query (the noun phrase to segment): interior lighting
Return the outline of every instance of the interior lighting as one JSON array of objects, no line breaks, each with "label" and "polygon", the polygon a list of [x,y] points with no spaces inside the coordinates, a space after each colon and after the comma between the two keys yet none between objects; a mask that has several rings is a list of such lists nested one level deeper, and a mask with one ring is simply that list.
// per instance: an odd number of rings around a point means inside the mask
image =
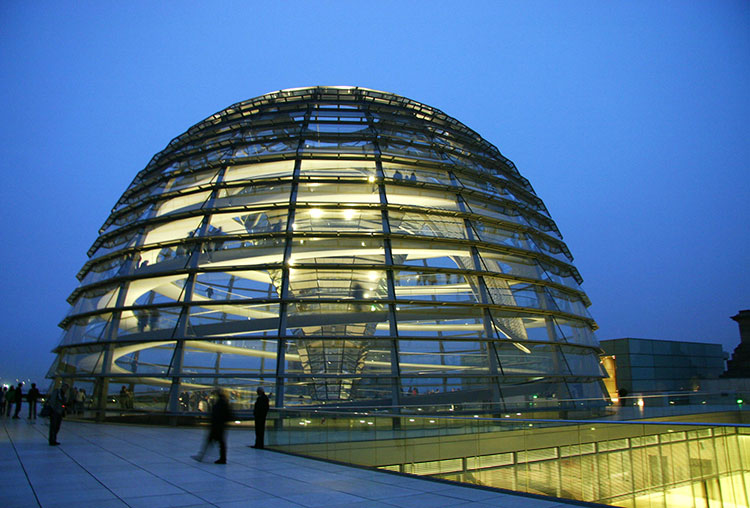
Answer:
[{"label": "interior lighting", "polygon": [[411,419],[410,417],[409,422],[414,422],[415,421],[412,417]]},{"label": "interior lighting", "polygon": [[637,405],[642,408],[643,406],[644,408],[644,400],[641,398],[640,397],[637,401]]},{"label": "interior lighting", "polygon": [[234,422],[235,424],[239,424],[242,422],[239,420],[235,420]]},{"label": "interior lighting", "polygon": [[743,402],[743,399],[739,398],[735,401],[740,405],[743,404],[744,400]]},{"label": "interior lighting", "polygon": [[[548,274],[540,269],[517,279],[513,263],[536,263],[536,253],[506,252],[503,239],[519,237],[514,226],[475,209],[471,219],[442,215],[443,201],[483,208],[501,207],[523,224],[529,235],[544,234],[546,256],[568,249],[560,239],[545,235],[556,227],[529,184],[514,168],[501,170],[510,187],[523,193],[522,199],[500,191],[498,173],[476,166],[503,167],[508,163],[494,146],[457,120],[433,108],[391,94],[358,88],[319,87],[276,92],[238,103],[187,130],[153,158],[143,172],[155,178],[136,179],[117,202],[80,275],[82,284],[71,296],[72,307],[60,326],[65,330],[50,377],[105,380],[130,375],[138,394],[181,384],[208,392],[212,378],[197,379],[195,365],[213,364],[221,343],[232,351],[232,364],[216,366],[215,376],[231,376],[241,385],[266,375],[262,361],[280,364],[267,382],[293,387],[300,374],[311,384],[304,397],[291,389],[279,395],[279,405],[391,407],[398,402],[399,390],[384,394],[368,389],[367,373],[381,368],[389,357],[371,338],[399,328],[403,333],[393,341],[393,363],[407,366],[393,381],[401,386],[416,382],[423,394],[411,398],[445,410],[443,384],[468,404],[483,403],[494,378],[488,377],[490,356],[453,346],[473,328],[494,327],[496,336],[484,338],[497,348],[499,364],[516,362],[518,351],[533,359],[531,349],[537,338],[551,356],[567,354],[566,338],[543,325],[555,316],[555,309],[545,307],[530,315],[520,300],[504,299],[500,318],[485,313],[481,288],[471,284],[479,272],[504,279],[491,286],[501,292],[520,287],[543,287]],[[597,405],[606,393],[600,391],[602,372],[586,368],[587,360],[599,360],[592,319],[584,310],[588,300],[577,287],[580,277],[567,259],[556,262],[567,276],[556,281],[571,288],[576,310],[564,314],[582,338],[575,354],[585,355],[562,374],[546,363],[541,369],[518,369],[519,396],[532,406],[543,400],[533,388],[553,381],[572,393],[592,393],[585,404]],[[269,124],[285,125],[267,134],[268,161],[259,160],[208,141],[231,131],[260,132]],[[326,116],[331,132],[347,132],[345,141],[331,143],[325,152],[298,153],[315,122],[307,112],[330,108],[346,108],[347,116]],[[98,342],[79,355],[80,319],[91,320],[90,312],[103,322],[108,315],[120,316],[121,326],[109,329],[107,343],[114,344],[110,362],[99,361],[108,346]],[[187,315],[206,315],[205,301],[220,305],[220,318],[185,335],[182,321],[167,317],[176,304]],[[382,161],[362,160],[361,147],[374,141],[370,132],[358,129],[386,113],[389,127],[377,132]],[[170,369],[170,355],[159,355],[159,337],[173,338],[169,347],[189,349],[195,361],[185,361],[181,369]],[[477,185],[475,191],[441,178],[431,179],[430,189],[421,190],[420,171],[448,174],[454,168]],[[403,137],[394,126],[403,125],[409,139],[436,139],[418,149],[416,159],[400,165]],[[174,173],[172,161],[188,149],[202,154],[189,165],[195,179]],[[442,160],[439,145],[461,138],[461,160]],[[128,274],[128,296],[117,299],[110,290],[91,296],[93,287],[120,287],[123,272]],[[269,299],[270,304],[248,305],[246,299],[223,299],[225,295],[242,290]],[[176,397],[163,397],[153,404],[154,411],[173,414],[180,409]],[[159,225],[147,226],[133,210],[148,206],[159,211]],[[284,363],[277,347],[263,348],[246,344],[242,337],[255,337],[267,344],[288,341]],[[199,250],[197,242],[205,242],[204,255],[185,271],[184,255]],[[442,346],[445,362],[432,362],[432,344]],[[467,296],[463,305],[451,306],[460,296],[445,294],[451,287]],[[431,346],[411,352],[412,334]],[[193,300],[181,299],[179,289],[197,287]],[[388,194],[386,186],[401,180],[401,192]],[[475,418],[503,415],[497,406]],[[544,402],[560,401],[560,393],[545,394]],[[390,206],[390,229],[380,211]],[[469,228],[492,233],[466,236]],[[212,209],[199,205],[216,196]],[[242,186],[229,192],[224,182]],[[501,404],[498,394],[486,402]],[[91,409],[104,410],[105,399]],[[222,160],[222,169],[208,161]],[[293,324],[294,339],[286,331]]]}]

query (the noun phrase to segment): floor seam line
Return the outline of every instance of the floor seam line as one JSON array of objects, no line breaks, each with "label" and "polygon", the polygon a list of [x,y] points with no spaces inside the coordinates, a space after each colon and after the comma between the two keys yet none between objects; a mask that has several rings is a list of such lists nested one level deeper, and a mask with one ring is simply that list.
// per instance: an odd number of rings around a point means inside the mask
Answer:
[{"label": "floor seam line", "polygon": [[29,475],[25,467],[18,451],[4,421],[3,427],[16,456],[16,458],[23,471],[26,478],[29,486],[34,496],[38,506],[41,508],[41,504],[37,495],[36,490],[31,482]]}]

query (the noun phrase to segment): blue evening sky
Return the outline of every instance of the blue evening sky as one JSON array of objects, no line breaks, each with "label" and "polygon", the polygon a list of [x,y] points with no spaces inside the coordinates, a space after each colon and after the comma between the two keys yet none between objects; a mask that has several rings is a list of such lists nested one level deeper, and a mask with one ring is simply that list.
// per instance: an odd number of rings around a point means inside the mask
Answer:
[{"label": "blue evening sky", "polygon": [[600,327],[598,338],[636,337],[715,342],[731,353],[739,340],[738,327],[729,317],[750,306],[750,190],[750,5],[747,1],[509,2],[385,1],[185,2],[181,1],[85,2],[7,0],[0,4],[0,162],[2,173],[0,212],[6,240],[0,252],[0,294],[4,303],[0,329],[0,378],[6,382],[21,378],[42,382],[62,332],[57,326],[68,310],[67,297],[77,284],[75,277],[111,208],[139,170],[167,143],[195,123],[233,103],[283,88],[317,85],[355,85],[397,93],[440,109],[477,131],[517,165],[547,205],[572,252],[593,305],[590,310]]}]

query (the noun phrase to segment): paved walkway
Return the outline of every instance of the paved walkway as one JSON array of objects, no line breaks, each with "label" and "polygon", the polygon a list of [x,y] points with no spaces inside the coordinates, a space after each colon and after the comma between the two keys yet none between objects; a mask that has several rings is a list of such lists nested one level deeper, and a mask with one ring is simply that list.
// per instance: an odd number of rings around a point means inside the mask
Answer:
[{"label": "paved walkway", "polygon": [[201,464],[190,458],[201,445],[207,431],[197,428],[179,428],[85,423],[64,421],[58,438],[62,444],[54,448],[47,444],[47,419],[41,419],[32,425],[25,420],[2,419],[0,434],[0,507],[56,507],[73,506],[77,508],[142,507],[146,508],[173,507],[274,508],[295,507],[355,508],[362,507],[423,507],[480,508],[484,507],[545,508],[581,505],[515,495],[340,465],[247,447],[251,439],[250,431],[234,430],[228,433],[228,465],[214,465],[218,450]]}]

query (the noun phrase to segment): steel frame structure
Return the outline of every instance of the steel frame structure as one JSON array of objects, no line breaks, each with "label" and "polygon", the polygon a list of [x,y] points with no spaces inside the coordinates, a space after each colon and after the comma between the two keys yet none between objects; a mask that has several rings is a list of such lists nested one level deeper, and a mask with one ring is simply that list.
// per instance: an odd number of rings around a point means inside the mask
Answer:
[{"label": "steel frame structure", "polygon": [[315,87],[277,91],[230,106],[194,126],[168,144],[133,180],[104,224],[78,277],[81,285],[67,298],[72,308],[60,325],[64,330],[49,377],[66,379],[95,393],[94,405],[101,409],[114,402],[118,384],[130,388],[137,409],[174,413],[197,410],[213,386],[229,388],[236,406],[247,405],[256,386],[265,386],[278,406],[336,404],[400,405],[475,402],[511,403],[540,399],[603,398],[594,321],[585,309],[590,305],[569,251],[541,199],[511,161],[471,129],[438,110],[397,95],[356,87]]}]

